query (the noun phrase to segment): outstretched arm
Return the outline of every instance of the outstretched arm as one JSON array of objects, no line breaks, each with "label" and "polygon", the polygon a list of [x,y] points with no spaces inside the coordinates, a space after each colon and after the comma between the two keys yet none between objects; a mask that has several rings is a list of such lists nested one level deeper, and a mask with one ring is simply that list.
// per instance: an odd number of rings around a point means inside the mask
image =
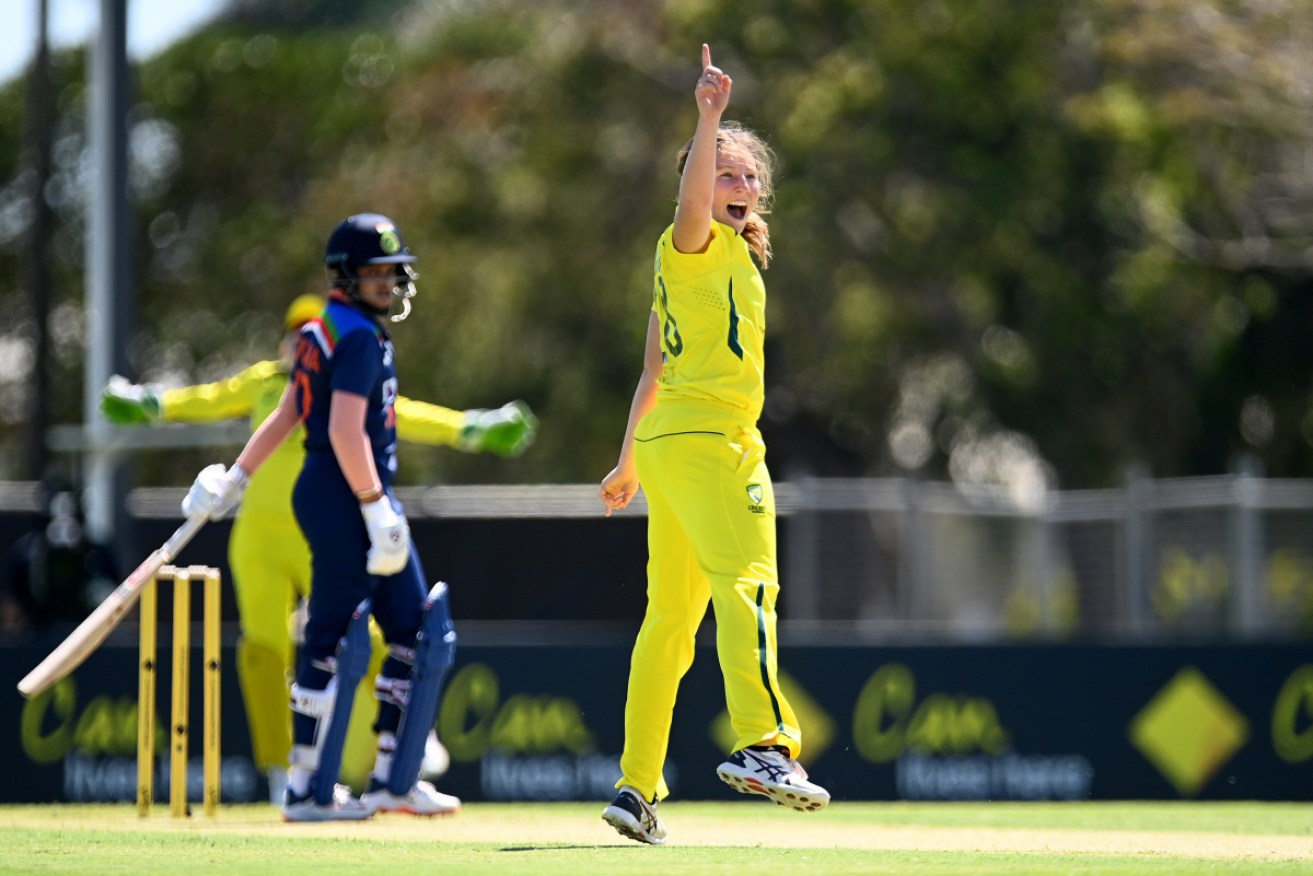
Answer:
[{"label": "outstretched arm", "polygon": [[709,46],[703,43],[702,50],[703,71],[696,84],[695,95],[699,116],[691,148],[682,174],[678,204],[674,219],[673,242],[677,250],[684,253],[702,252],[709,242],[716,167],[717,136],[721,117],[728,105],[732,86],[731,78],[712,64]]},{"label": "outstretched arm", "polygon": [[535,439],[538,422],[528,405],[521,401],[513,401],[495,409],[473,409],[460,411],[400,396],[395,403],[398,438],[405,441],[440,446],[451,446],[466,452],[488,452],[505,457],[519,456]]},{"label": "outstretched arm", "polygon": [[207,384],[164,390],[160,398],[162,419],[166,422],[210,422],[252,416],[252,398],[274,376],[281,381],[286,379],[286,374],[279,374],[278,362],[271,360],[256,363],[227,379]]},{"label": "outstretched arm", "polygon": [[663,369],[660,326],[657,314],[654,310],[650,316],[645,347],[643,370],[634,394],[618,463],[614,469],[603,479],[599,492],[606,516],[610,516],[613,511],[622,510],[631,502],[639,487],[639,481],[633,457],[634,434],[638,424],[656,403],[657,384]]},{"label": "outstretched arm", "polygon": [[165,422],[213,422],[249,416],[252,412],[252,393],[256,384],[261,384],[277,373],[278,364],[272,360],[257,363],[222,381],[166,390],[155,384],[135,384],[120,375],[112,376],[103,390],[100,405],[102,411],[111,422],[122,424]]},{"label": "outstretched arm", "polygon": [[453,446],[465,425],[466,412],[408,398],[404,396],[398,396],[395,403],[397,438],[404,441],[435,446]]}]

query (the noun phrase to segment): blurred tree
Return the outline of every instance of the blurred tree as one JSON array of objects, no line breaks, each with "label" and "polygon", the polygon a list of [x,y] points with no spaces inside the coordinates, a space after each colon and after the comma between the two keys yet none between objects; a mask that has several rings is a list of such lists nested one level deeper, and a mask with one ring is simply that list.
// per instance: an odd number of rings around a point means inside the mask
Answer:
[{"label": "blurred tree", "polygon": [[[539,443],[514,463],[436,451],[407,456],[404,481],[594,481],[612,464],[641,357],[655,240],[671,216],[677,184],[672,158],[696,120],[690,94],[701,41],[735,78],[735,116],[772,139],[783,164],[772,221],[777,257],[770,271],[768,400],[763,425],[777,474],[900,474],[1008,484],[1024,495],[1046,484],[1081,487],[1115,484],[1134,460],[1161,476],[1225,472],[1237,450],[1258,451],[1272,476],[1313,475],[1313,175],[1306,171],[1312,136],[1313,5],[1299,0],[1113,0],[1027,4],[997,0],[767,0],[748,5],[702,0],[487,0],[479,4],[241,0],[221,22],[142,65],[132,136],[141,282],[135,378],[182,384],[226,375],[273,348],[280,311],[295,293],[322,288],[322,239],[344,214],[370,208],[394,216],[421,260],[416,313],[402,326],[401,380],[407,394],[465,408],[523,396],[543,418]],[[76,53],[56,58],[57,132],[48,197],[56,223],[52,414],[57,422],[80,419],[82,66]],[[19,235],[29,214],[17,170],[20,95],[13,85],[0,94],[0,303],[12,312]],[[158,454],[138,470],[154,483],[184,483],[214,452]],[[21,382],[0,368],[0,440],[12,447],[21,428]],[[0,329],[0,362],[23,363],[31,331]]]}]

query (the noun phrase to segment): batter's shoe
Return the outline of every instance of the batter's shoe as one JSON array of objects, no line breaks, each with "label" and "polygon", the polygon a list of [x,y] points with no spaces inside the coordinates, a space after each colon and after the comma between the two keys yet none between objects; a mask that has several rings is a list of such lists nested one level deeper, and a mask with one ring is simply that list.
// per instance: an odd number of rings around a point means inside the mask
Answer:
[{"label": "batter's shoe", "polygon": [[287,790],[282,812],[283,820],[287,822],[298,822],[357,821],[370,818],[374,813],[374,809],[351,795],[350,789],[346,785],[336,784],[334,791],[332,803],[320,806],[315,802],[313,790],[303,796],[295,795],[290,788]]},{"label": "batter's shoe", "polygon": [[602,813],[602,818],[622,835],[640,842],[659,845],[665,843],[667,835],[665,827],[655,812],[656,802],[646,802],[636,789],[624,785],[611,803]]},{"label": "batter's shoe", "polygon": [[432,784],[426,781],[419,781],[406,796],[399,796],[392,794],[383,783],[372,777],[369,787],[361,797],[362,803],[371,807],[377,812],[392,812],[423,816],[438,816],[455,814],[461,809],[461,802],[459,798],[439,792]]},{"label": "batter's shoe", "polygon": [[827,790],[809,780],[806,772],[797,761],[789,756],[787,749],[780,746],[753,746],[735,752],[717,768],[718,777],[740,792],[765,796],[784,806],[801,811],[814,811],[824,808],[831,798]]}]

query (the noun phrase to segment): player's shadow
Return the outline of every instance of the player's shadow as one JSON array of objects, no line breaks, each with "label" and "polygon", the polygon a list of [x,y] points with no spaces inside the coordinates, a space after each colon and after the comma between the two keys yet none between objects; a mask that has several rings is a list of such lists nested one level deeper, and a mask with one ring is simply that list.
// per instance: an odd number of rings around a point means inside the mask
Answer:
[{"label": "player's shadow", "polygon": [[539,852],[549,850],[595,850],[605,848],[626,848],[623,846],[616,846],[599,844],[593,845],[553,845],[544,846],[531,846],[505,847],[497,850],[501,852]]}]

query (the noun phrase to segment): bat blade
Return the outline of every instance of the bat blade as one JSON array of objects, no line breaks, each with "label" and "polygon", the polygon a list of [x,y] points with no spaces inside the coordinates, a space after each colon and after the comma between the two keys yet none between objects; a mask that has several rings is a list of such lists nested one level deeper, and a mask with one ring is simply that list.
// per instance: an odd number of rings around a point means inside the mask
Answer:
[{"label": "bat blade", "polygon": [[145,584],[186,545],[208,519],[202,515],[187,519],[162,546],[154,551],[85,619],[39,664],[18,683],[18,690],[28,699],[44,692],[81,665],[103,642],[134,606]]}]

